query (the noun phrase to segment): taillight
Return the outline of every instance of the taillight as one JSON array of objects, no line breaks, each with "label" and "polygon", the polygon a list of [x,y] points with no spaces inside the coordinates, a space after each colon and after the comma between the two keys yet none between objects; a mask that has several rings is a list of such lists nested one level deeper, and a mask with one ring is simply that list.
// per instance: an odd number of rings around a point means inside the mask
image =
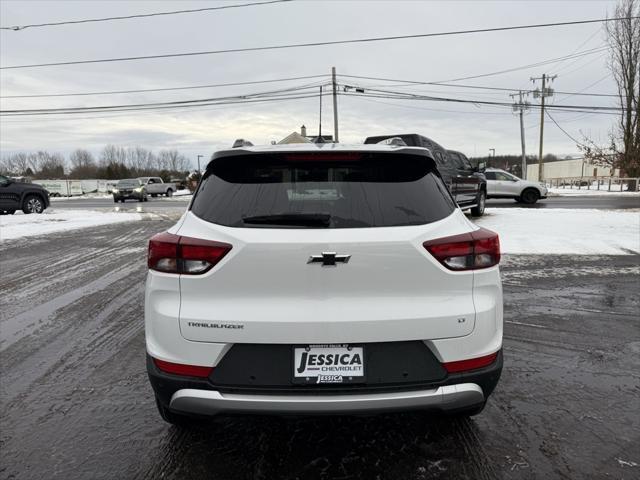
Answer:
[{"label": "taillight", "polygon": [[209,376],[213,370],[213,367],[208,367],[180,364],[164,361],[154,358],[153,361],[157,368],[163,372],[176,375],[196,377],[205,378]]},{"label": "taillight", "polygon": [[160,272],[192,275],[205,273],[215,265],[231,250],[232,246],[225,243],[180,236],[164,232],[152,237],[149,242],[148,257],[148,268]]},{"label": "taillight", "polygon": [[447,362],[442,364],[445,369],[448,373],[457,373],[467,371],[474,370],[488,366],[492,364],[497,359],[498,352],[485,356],[464,360],[451,362]]},{"label": "taillight", "polygon": [[422,244],[442,265],[451,270],[458,271],[488,268],[497,265],[500,260],[500,247],[498,234],[486,229],[481,228],[478,230],[463,234],[427,241]]}]

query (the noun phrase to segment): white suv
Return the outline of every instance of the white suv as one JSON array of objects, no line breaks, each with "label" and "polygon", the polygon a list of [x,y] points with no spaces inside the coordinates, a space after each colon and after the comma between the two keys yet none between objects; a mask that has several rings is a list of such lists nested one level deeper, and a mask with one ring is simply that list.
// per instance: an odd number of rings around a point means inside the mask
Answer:
[{"label": "white suv", "polygon": [[546,185],[542,183],[524,180],[501,169],[487,168],[484,173],[487,181],[487,198],[511,198],[519,202],[527,204],[534,204],[540,199],[546,199],[548,192]]},{"label": "white suv", "polygon": [[480,411],[499,380],[502,364],[503,303],[498,265],[500,257],[498,236],[471,223],[453,201],[427,148],[373,145],[303,144],[236,148],[214,153],[188,210],[174,227],[150,239],[145,309],[147,366],[161,416],[170,423],[181,424],[185,416],[253,413],[302,414],[374,412],[415,409],[470,415]]}]

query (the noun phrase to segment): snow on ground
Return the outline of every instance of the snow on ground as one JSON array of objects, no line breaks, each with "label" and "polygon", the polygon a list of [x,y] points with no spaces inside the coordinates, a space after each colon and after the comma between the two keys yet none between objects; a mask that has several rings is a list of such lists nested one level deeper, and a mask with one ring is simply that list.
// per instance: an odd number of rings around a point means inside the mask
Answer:
[{"label": "snow on ground", "polygon": [[187,189],[180,189],[182,190],[178,190],[172,194],[174,195],[172,196],[179,196],[192,195],[191,191]]},{"label": "snow on ground", "polygon": [[585,186],[579,189],[577,187],[571,188],[553,187],[548,189],[549,196],[605,196],[609,197],[618,196],[634,196],[639,198],[639,209],[640,207],[640,192],[635,192],[619,191],[619,186],[612,186],[612,191],[607,191],[607,186],[601,186],[601,190],[597,190],[595,186],[588,190]]},{"label": "snow on ground", "polygon": [[86,210],[62,210],[48,209],[42,214],[33,214],[27,215],[17,212],[13,215],[6,215],[0,216],[0,241],[5,240],[52,233],[62,231],[130,221],[141,220],[143,216],[138,213],[105,212]]},{"label": "snow on ground", "polygon": [[50,197],[51,202],[71,200],[90,199],[112,199],[112,194],[100,193],[98,194],[86,194],[68,197],[63,196],[61,197]]},{"label": "snow on ground", "polygon": [[497,232],[500,236],[501,249],[503,253],[518,254],[606,254],[610,255],[640,253],[640,210],[609,210],[563,209],[487,208],[483,217],[473,220],[476,224]]}]

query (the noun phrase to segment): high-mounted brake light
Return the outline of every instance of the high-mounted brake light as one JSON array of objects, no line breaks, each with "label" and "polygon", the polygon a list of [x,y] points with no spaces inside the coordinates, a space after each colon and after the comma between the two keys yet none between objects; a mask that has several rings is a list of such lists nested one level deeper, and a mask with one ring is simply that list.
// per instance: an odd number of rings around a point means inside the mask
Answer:
[{"label": "high-mounted brake light", "polygon": [[498,234],[486,229],[481,228],[473,232],[427,241],[422,244],[442,265],[451,270],[458,271],[481,269],[492,267],[498,264],[500,260],[500,247]]},{"label": "high-mounted brake light", "polygon": [[284,156],[285,160],[290,161],[357,161],[362,159],[362,154],[357,152],[313,152],[309,153],[305,153],[285,154]]},{"label": "high-mounted brake light", "polygon": [[456,373],[479,369],[493,364],[497,357],[498,352],[481,357],[458,361],[448,362],[442,364],[445,369],[448,373]]},{"label": "high-mounted brake light", "polygon": [[163,372],[176,375],[196,377],[205,378],[209,376],[213,370],[213,367],[208,367],[180,364],[165,361],[154,358],[153,361],[157,368]]},{"label": "high-mounted brake light", "polygon": [[148,253],[148,269],[166,273],[186,274],[193,275],[205,273],[220,261],[232,248],[230,244],[181,236],[164,232],[156,235],[150,239]]}]

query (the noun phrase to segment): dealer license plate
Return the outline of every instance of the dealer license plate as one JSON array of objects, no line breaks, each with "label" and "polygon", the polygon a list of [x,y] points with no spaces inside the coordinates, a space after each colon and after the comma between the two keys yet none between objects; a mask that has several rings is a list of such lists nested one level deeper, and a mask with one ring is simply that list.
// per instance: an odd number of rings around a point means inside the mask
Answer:
[{"label": "dealer license plate", "polygon": [[363,382],[365,377],[364,350],[363,346],[337,345],[312,345],[305,347],[294,347],[293,383],[313,384],[328,383],[352,383]]}]

